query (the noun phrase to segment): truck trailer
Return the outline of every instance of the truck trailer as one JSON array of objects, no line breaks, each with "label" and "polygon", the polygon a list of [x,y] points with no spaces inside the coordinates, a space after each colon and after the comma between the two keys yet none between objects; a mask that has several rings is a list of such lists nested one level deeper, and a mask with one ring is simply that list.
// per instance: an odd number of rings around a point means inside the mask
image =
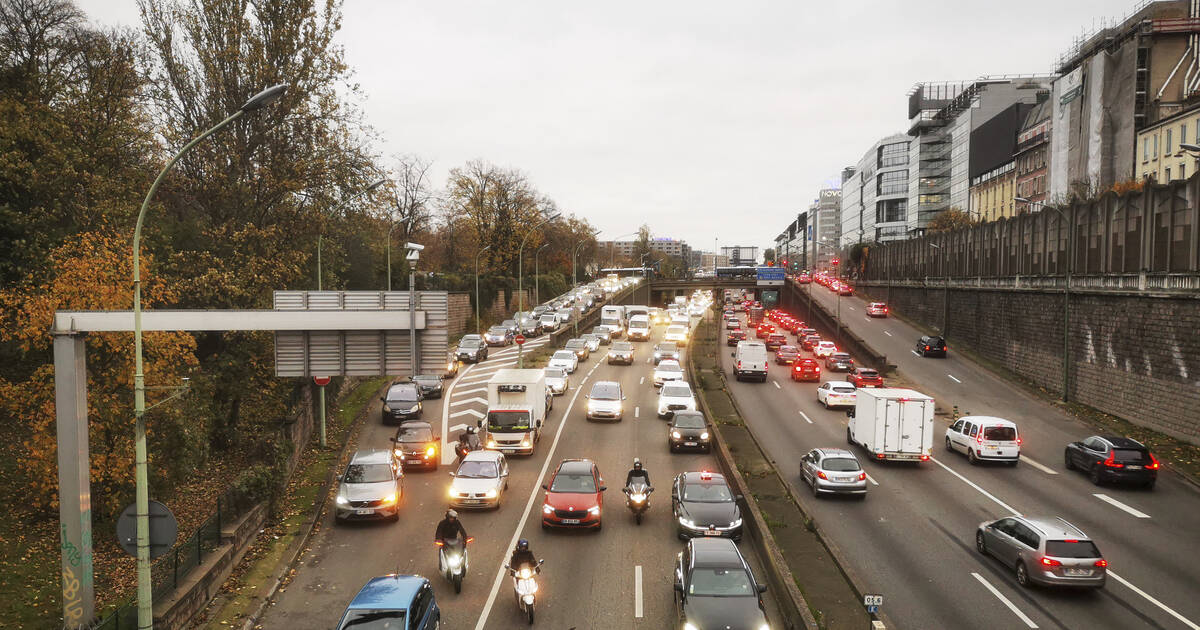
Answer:
[{"label": "truck trailer", "polygon": [[847,437],[849,443],[860,445],[869,452],[872,458],[879,460],[906,461],[926,461],[930,459],[934,436],[934,425],[935,399],[912,389],[888,388],[859,388],[856,393],[855,407],[847,411],[848,418]]},{"label": "truck trailer", "polygon": [[487,393],[488,409],[482,438],[485,448],[509,454],[532,455],[544,424],[549,403],[549,397],[543,369],[500,369],[487,382]]}]

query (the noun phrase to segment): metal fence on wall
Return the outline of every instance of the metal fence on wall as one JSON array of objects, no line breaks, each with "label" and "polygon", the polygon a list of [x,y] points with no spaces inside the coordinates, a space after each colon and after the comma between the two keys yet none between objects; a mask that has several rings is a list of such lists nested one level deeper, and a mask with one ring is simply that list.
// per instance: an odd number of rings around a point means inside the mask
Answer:
[{"label": "metal fence on wall", "polygon": [[[869,251],[863,279],[870,281],[904,281],[933,277],[954,279],[1029,278],[1065,275],[1069,256],[1072,274],[1083,277],[1121,275],[1134,279],[1108,288],[1103,280],[1093,281],[1097,288],[1188,290],[1193,283],[1172,278],[1200,274],[1200,176],[1163,185],[1147,184],[1144,190],[1119,196],[1110,192],[1096,200],[1043,209],[955,231],[906,240],[874,244]],[[1074,229],[1074,251],[1069,251],[1069,237]],[[1163,279],[1146,285],[1146,275]]]}]

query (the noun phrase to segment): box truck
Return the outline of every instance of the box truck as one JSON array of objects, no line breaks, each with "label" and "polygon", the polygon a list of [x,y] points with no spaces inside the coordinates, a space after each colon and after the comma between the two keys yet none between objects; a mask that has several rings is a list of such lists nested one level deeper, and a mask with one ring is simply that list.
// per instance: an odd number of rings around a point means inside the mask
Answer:
[{"label": "box truck", "polygon": [[616,305],[607,305],[602,307],[600,321],[602,325],[612,326],[614,328],[613,337],[618,338],[623,337],[626,327],[626,315],[624,306]]},{"label": "box truck", "polygon": [[935,402],[933,398],[911,389],[888,388],[857,389],[855,406],[846,412],[849,418],[847,436],[849,443],[863,446],[876,460],[926,461],[930,458],[934,437],[934,422]]},{"label": "box truck", "polygon": [[509,454],[532,454],[545,420],[549,397],[543,369],[499,369],[487,382],[487,398],[488,408],[484,429],[483,442],[486,448]]}]

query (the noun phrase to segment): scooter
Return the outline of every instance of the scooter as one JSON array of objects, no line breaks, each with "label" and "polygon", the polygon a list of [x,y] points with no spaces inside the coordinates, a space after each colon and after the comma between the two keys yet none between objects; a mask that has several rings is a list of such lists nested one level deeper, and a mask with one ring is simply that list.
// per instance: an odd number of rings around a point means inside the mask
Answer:
[{"label": "scooter", "polygon": [[653,492],[653,488],[643,481],[635,481],[622,490],[627,497],[626,502],[627,506],[634,515],[637,524],[640,525],[642,521],[643,515],[648,509],[649,505],[649,495]]},{"label": "scooter", "polygon": [[456,594],[461,592],[462,583],[469,566],[469,562],[466,545],[475,539],[469,536],[464,542],[461,538],[444,541],[435,541],[435,545],[439,548],[439,569],[443,576],[454,585]]},{"label": "scooter", "polygon": [[535,612],[535,594],[538,589],[536,574],[540,572],[540,568],[545,560],[539,560],[533,567],[523,566],[519,569],[514,569],[507,564],[504,565],[513,579],[516,602],[519,609],[527,616],[529,625],[534,624]]},{"label": "scooter", "polygon": [[477,433],[473,432],[464,433],[465,442],[461,439],[455,443],[454,449],[457,457],[461,461],[471,451],[483,449],[482,443]]}]

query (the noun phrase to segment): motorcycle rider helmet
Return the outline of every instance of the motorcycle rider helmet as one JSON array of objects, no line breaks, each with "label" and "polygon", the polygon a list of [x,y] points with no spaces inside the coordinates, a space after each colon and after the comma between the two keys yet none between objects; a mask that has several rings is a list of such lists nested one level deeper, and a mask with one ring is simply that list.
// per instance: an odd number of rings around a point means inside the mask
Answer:
[{"label": "motorcycle rider helmet", "polygon": [[636,470],[642,470],[642,464],[639,458],[635,458],[633,462],[633,468]]},{"label": "motorcycle rider helmet", "polygon": [[445,513],[446,518],[452,520],[457,520],[458,515],[456,511],[451,509]]},{"label": "motorcycle rider helmet", "polygon": [[466,429],[466,434],[474,434],[475,432],[475,428],[473,427],[468,426]]},{"label": "motorcycle rider helmet", "polygon": [[521,538],[517,543],[517,551],[528,551],[529,547],[529,543],[527,539]]}]

